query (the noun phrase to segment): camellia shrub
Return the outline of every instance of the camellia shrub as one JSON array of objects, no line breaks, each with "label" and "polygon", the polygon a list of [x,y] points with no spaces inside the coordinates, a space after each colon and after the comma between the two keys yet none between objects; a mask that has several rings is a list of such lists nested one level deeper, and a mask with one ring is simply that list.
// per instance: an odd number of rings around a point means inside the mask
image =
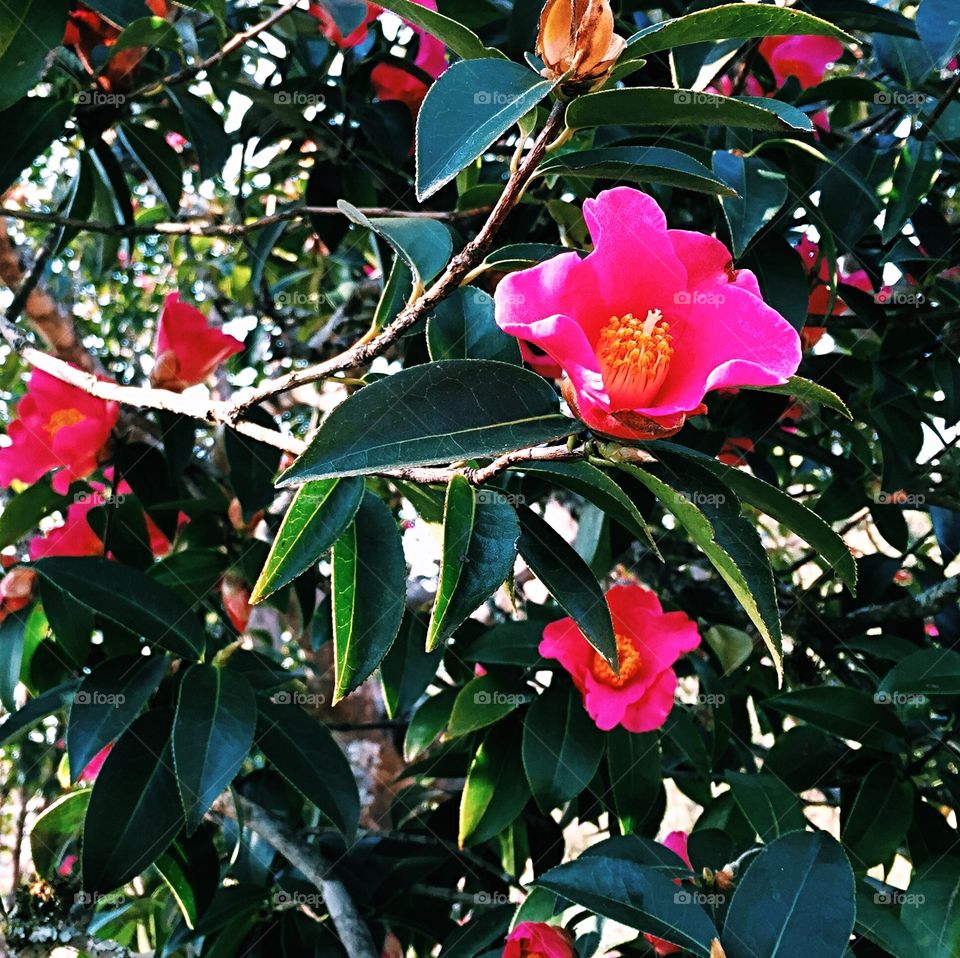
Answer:
[{"label": "camellia shrub", "polygon": [[960,7],[955,0],[810,0],[789,4],[616,0],[25,0],[0,6],[0,121],[8,139],[0,165],[4,436],[0,444],[0,764],[3,954],[335,958],[557,958],[686,954],[706,958],[954,958],[960,954],[960,649],[960,253],[957,249]]}]

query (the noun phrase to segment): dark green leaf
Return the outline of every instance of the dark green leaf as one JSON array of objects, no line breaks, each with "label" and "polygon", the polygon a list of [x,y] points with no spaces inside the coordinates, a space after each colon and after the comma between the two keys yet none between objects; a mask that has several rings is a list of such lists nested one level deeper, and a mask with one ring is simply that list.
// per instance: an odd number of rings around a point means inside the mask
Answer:
[{"label": "dark green leaf", "polygon": [[0,702],[7,711],[16,711],[15,691],[20,680],[26,634],[27,614],[21,612],[7,615],[0,624]]},{"label": "dark green leaf", "polygon": [[88,788],[62,795],[38,815],[30,830],[30,843],[32,859],[38,874],[48,881],[54,881],[67,849],[80,833],[91,793]]},{"label": "dark green leaf", "polygon": [[[905,696],[912,697],[916,700],[926,695],[960,695],[960,653],[950,649],[930,649],[918,651],[899,661],[880,683],[877,702],[891,704],[911,704],[897,698]],[[913,704],[924,704],[914,700]]]},{"label": "dark green leaf", "polygon": [[67,503],[67,498],[53,491],[48,481],[40,480],[6,502],[0,512],[0,550],[17,542],[39,525],[40,519]]},{"label": "dark green leaf", "polygon": [[178,32],[173,24],[159,16],[148,16],[138,18],[125,28],[115,42],[108,49],[108,58],[115,56],[118,52],[138,47],[153,49],[179,50],[182,46]]},{"label": "dark green leaf", "polygon": [[409,23],[421,28],[443,41],[445,46],[463,60],[469,60],[494,56],[504,56],[499,51],[486,47],[474,33],[460,23],[429,8],[407,0],[385,0],[380,6],[395,13]]},{"label": "dark green leaf", "polygon": [[916,29],[924,46],[940,68],[946,67],[951,59],[956,57],[960,46],[960,10],[952,0],[922,0],[915,14]]},{"label": "dark green leaf", "polygon": [[154,181],[160,196],[171,213],[178,213],[182,188],[182,168],[179,156],[166,142],[164,134],[158,130],[134,123],[122,123],[118,130],[119,138],[133,159],[143,172]]},{"label": "dark green leaf", "polygon": [[913,818],[914,791],[912,785],[900,777],[894,768],[884,765],[875,765],[862,781],[852,802],[841,811],[841,839],[856,869],[865,870],[879,864],[885,864],[891,859],[905,837]]},{"label": "dark green leaf", "polygon": [[407,762],[412,762],[434,742],[448,723],[453,705],[458,696],[458,690],[453,688],[446,688],[425,700],[411,718],[404,741],[404,757]]},{"label": "dark green leaf", "polygon": [[722,197],[721,204],[730,231],[734,258],[739,258],[759,231],[776,216],[787,200],[788,194],[785,174],[771,164],[755,157],[746,157],[729,151],[715,151],[713,155],[713,171],[739,195]]},{"label": "dark green leaf", "polygon": [[5,129],[18,131],[14,141],[10,143],[0,159],[0,193],[5,193],[18,179],[23,171],[61,135],[73,111],[72,102],[43,97],[32,97],[16,103],[0,113],[0,123]]},{"label": "dark green leaf", "polygon": [[187,138],[197,154],[201,178],[212,178],[220,176],[234,146],[233,137],[225,132],[223,119],[206,101],[195,95],[175,87],[168,87],[166,92],[182,114]]},{"label": "dark green leaf", "polygon": [[67,748],[71,780],[77,781],[84,769],[100,750],[116,739],[128,728],[157,689],[167,670],[169,663],[165,655],[134,655],[108,659],[83,678],[71,705],[67,728]]},{"label": "dark green leaf", "polygon": [[753,650],[753,640],[748,634],[732,626],[719,625],[709,628],[704,634],[704,639],[717,656],[725,674],[733,672],[749,658]]},{"label": "dark green leaf", "polygon": [[43,75],[48,64],[48,54],[62,43],[70,1],[66,0],[21,0],[21,2],[0,7],[0,110],[5,110],[30,91]]},{"label": "dark green leaf", "polygon": [[580,794],[589,784],[596,772],[603,752],[604,736],[585,710],[580,693],[569,683],[556,681],[536,699],[525,715],[522,745],[522,761],[531,792],[541,811],[546,814]]},{"label": "dark green leaf", "polygon": [[354,519],[364,494],[364,482],[358,478],[316,480],[305,483],[296,493],[286,513],[272,545],[267,561],[252,593],[251,602],[256,603],[291,582],[317,562],[343,533]]},{"label": "dark green leaf", "polygon": [[4,745],[16,736],[27,730],[49,715],[66,707],[72,699],[80,680],[70,680],[54,687],[31,699],[20,709],[8,716],[0,726],[0,745]]},{"label": "dark green leaf", "polygon": [[397,638],[381,664],[380,672],[386,710],[389,718],[403,717],[412,710],[435,676],[444,651],[442,647],[431,653],[425,652],[428,620],[423,615],[407,612]]},{"label": "dark green leaf", "polygon": [[643,831],[648,824],[659,825],[657,816],[661,791],[661,757],[659,736],[656,732],[632,733],[621,727],[617,727],[606,734],[606,752],[613,803],[622,831],[628,835]]},{"label": "dark green leaf", "polygon": [[198,663],[188,669],[180,683],[172,740],[173,754],[179,791],[185,813],[187,834],[194,832],[213,803],[238,772],[252,745],[256,726],[256,704],[253,690],[243,674]]},{"label": "dark green leaf", "polygon": [[438,305],[427,324],[427,339],[431,357],[434,361],[446,359],[488,359],[519,365],[521,358],[517,340],[500,329],[495,320],[493,298],[483,291],[471,285],[457,290]]},{"label": "dark green leaf", "polygon": [[443,548],[439,581],[428,633],[427,648],[432,649],[442,645],[467,618],[500,587],[513,569],[520,529],[515,511],[501,494],[492,489],[476,490],[462,475],[455,475],[449,483],[445,508]]},{"label": "dark green leaf", "polygon": [[334,703],[357,688],[377,667],[395,640],[403,617],[406,595],[406,567],[400,534],[390,508],[372,493],[366,493],[361,503],[353,523],[333,546],[332,598],[336,675]]},{"label": "dark green leaf", "polygon": [[466,734],[496,723],[530,698],[529,690],[513,681],[496,675],[483,675],[472,679],[459,691],[450,714],[447,733],[450,738]]},{"label": "dark green leaf", "polygon": [[859,881],[856,888],[856,920],[855,929],[857,933],[879,946],[893,958],[915,958],[919,953],[916,942],[899,918],[896,910],[883,902],[886,896],[864,881]]},{"label": "dark green leaf", "polygon": [[[233,429],[226,429],[224,435],[224,445],[230,468],[230,482],[243,509],[244,520],[249,521],[259,510],[267,507],[274,499],[274,481],[282,456],[280,449],[241,434]],[[273,430],[277,429],[274,419],[262,409],[256,408],[247,413],[245,418],[260,426]]]},{"label": "dark green leaf", "polygon": [[909,896],[905,898],[901,910],[901,921],[917,943],[917,954],[927,958],[954,958],[960,950],[960,858],[942,855],[929,865],[917,870],[909,887]]},{"label": "dark green leaf", "polygon": [[748,821],[763,842],[768,843],[791,831],[804,829],[806,822],[803,812],[803,805],[790,788],[773,775],[761,772],[760,774],[728,773],[727,778],[735,800]]},{"label": "dark green leaf", "polygon": [[527,67],[504,59],[484,58],[455,63],[432,85],[420,109],[417,124],[416,150],[417,156],[417,196],[421,202],[445,185],[547,96],[555,84],[542,78]]},{"label": "dark green leaf", "polygon": [[166,710],[154,710],[144,714],[123,734],[109,754],[95,782],[85,818],[81,859],[82,881],[85,891],[106,893],[121,886],[144,871],[170,844],[182,826],[183,821],[170,747],[171,714]]},{"label": "dark green leaf", "polygon": [[552,244],[534,243],[519,243],[505,246],[488,254],[483,263],[485,268],[507,271],[525,268],[535,265],[556,255],[571,251],[566,247]]},{"label": "dark green leaf", "polygon": [[279,478],[281,487],[312,479],[373,473],[387,469],[498,455],[510,450],[566,436],[580,428],[578,423],[560,414],[557,395],[541,376],[510,364],[481,360],[448,360],[413,367],[368,385],[333,410],[326,418],[305,453]]},{"label": "dark green leaf", "polygon": [[942,152],[933,139],[918,140],[908,139],[902,150],[894,173],[891,196],[886,207],[881,241],[888,243],[898,234],[931,188],[941,168]]},{"label": "dark green leaf", "polygon": [[586,563],[560,535],[541,517],[525,506],[518,510],[521,527],[518,549],[525,562],[543,583],[555,600],[574,620],[589,642],[613,668],[617,669],[617,649],[609,609],[602,589]]},{"label": "dark green leaf", "polygon": [[206,642],[202,625],[183,600],[141,572],[113,561],[96,557],[50,557],[38,561],[33,566],[43,579],[76,603],[146,639],[149,643],[184,658],[196,658],[201,654]]},{"label": "dark green leaf", "polygon": [[784,836],[764,848],[746,871],[735,892],[728,911],[721,939],[727,958],[837,958],[845,952],[854,923],[854,874],[841,847],[828,833],[797,831]]},{"label": "dark green leaf", "polygon": [[211,828],[198,830],[192,837],[179,836],[156,862],[155,866],[169,888],[189,928],[195,928],[200,915],[205,913],[211,904],[220,883],[220,864],[217,850],[211,834]]},{"label": "dark green leaf", "polygon": [[258,704],[259,714],[256,743],[276,769],[326,816],[351,842],[359,822],[360,802],[357,787],[348,761],[326,728],[296,705],[278,705],[261,700]]}]

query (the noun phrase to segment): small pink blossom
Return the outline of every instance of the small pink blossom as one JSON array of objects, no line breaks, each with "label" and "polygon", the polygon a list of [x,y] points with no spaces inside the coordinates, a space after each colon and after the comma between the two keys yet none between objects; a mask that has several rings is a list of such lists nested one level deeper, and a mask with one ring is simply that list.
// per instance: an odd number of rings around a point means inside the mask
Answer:
[{"label": "small pink blossom", "polygon": [[171,293],[166,297],[158,328],[156,350],[156,363],[151,378],[153,386],[177,391],[204,382],[225,359],[243,350],[243,342],[211,326],[203,313],[188,304],[181,302],[179,293]]},{"label": "small pink blossom", "polygon": [[506,946],[502,954],[502,958],[571,958],[575,955],[573,936],[563,928],[545,923],[528,921],[518,924],[508,937]]},{"label": "small pink blossom", "polygon": [[704,411],[702,403],[707,391],[738,386],[781,385],[796,371],[801,357],[799,337],[784,317],[763,301],[755,275],[748,270],[733,270],[730,252],[719,240],[701,233],[667,229],[665,215],[652,197],[629,187],[618,187],[584,202],[583,211],[595,248],[585,259],[575,252],[563,253],[531,268],[508,275],[499,284],[495,294],[497,323],[507,332],[540,348],[564,370],[563,394],[576,415],[597,432],[623,438],[654,438],[678,431],[687,417]]},{"label": "small pink blossom", "polygon": [[697,648],[701,640],[696,624],[681,611],[665,613],[653,592],[639,585],[619,585],[610,589],[606,596],[613,622],[619,660],[619,676],[592,647],[570,617],[546,625],[539,647],[541,656],[558,660],[583,696],[584,706],[599,729],[607,731],[619,725],[631,732],[651,731],[663,725],[672,707],[677,681],[673,666],[681,656]]},{"label": "small pink blossom", "polygon": [[835,38],[813,35],[768,36],[760,42],[759,51],[771,68],[778,88],[782,86],[790,76],[795,76],[803,89],[815,86],[822,82],[828,67],[843,55],[843,45]]},{"label": "small pink blossom", "polygon": [[119,405],[92,396],[36,368],[31,374],[26,395],[18,401],[15,419],[10,423],[7,434],[12,443],[0,450],[0,486],[7,488],[16,480],[30,485],[54,470],[53,487],[58,493],[65,493],[72,481],[86,477],[95,470],[119,415]]}]

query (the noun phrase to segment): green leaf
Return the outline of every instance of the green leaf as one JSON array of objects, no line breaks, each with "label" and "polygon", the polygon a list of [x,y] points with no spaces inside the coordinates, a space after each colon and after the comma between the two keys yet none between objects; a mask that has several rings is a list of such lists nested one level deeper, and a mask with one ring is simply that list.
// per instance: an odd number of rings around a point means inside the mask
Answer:
[{"label": "green leaf", "polygon": [[[686,493],[672,487],[649,472],[627,464],[620,464],[621,468],[636,478],[654,494],[668,511],[673,514],[704,553],[733,592],[761,635],[773,658],[778,674],[782,675],[781,631],[773,578],[768,559],[753,524],[740,516],[740,503],[726,486],[717,486],[707,478],[712,475],[698,465],[690,477],[691,489]],[[695,504],[690,495],[701,504],[702,508]]]},{"label": "green leaf", "polygon": [[109,46],[107,56],[108,60],[121,51],[137,47],[152,49],[180,50],[182,45],[179,34],[173,24],[161,17],[155,16],[148,16],[137,19],[124,29],[113,45]]},{"label": "green leaf", "polygon": [[795,499],[773,486],[741,469],[730,467],[713,458],[675,444],[657,443],[654,447],[658,456],[676,454],[694,460],[712,471],[743,500],[753,505],[800,536],[837,572],[850,588],[853,593],[856,589],[857,575],[856,562],[846,543],[822,518]]},{"label": "green leaf", "polygon": [[180,657],[197,659],[205,648],[205,635],[201,623],[182,599],[141,572],[113,561],[97,557],[49,557],[37,561],[33,566],[41,577],[75,603],[141,636],[149,643]]},{"label": "green leaf", "polygon": [[639,147],[625,146],[579,151],[548,159],[539,166],[537,175],[562,175],[576,179],[596,177],[640,184],[658,183],[705,193],[736,196],[736,186],[714,175],[710,169],[688,155],[679,151],[660,147]]},{"label": "green leaf", "polygon": [[521,527],[518,549],[525,562],[553,596],[555,600],[575,622],[589,642],[613,668],[617,669],[617,649],[610,612],[602,589],[586,563],[560,535],[541,517],[525,506],[518,510]]},{"label": "green leaf", "polygon": [[176,593],[193,608],[199,606],[202,602],[218,584],[229,564],[229,559],[225,553],[218,549],[191,548],[173,553],[157,561],[147,571],[149,577],[165,588]]},{"label": "green leaf", "polygon": [[326,816],[350,843],[353,839],[359,821],[360,803],[356,782],[347,759],[327,729],[296,705],[279,705],[260,699],[256,743],[279,772]]},{"label": "green leaf", "polygon": [[894,958],[915,958],[920,953],[911,934],[901,921],[895,910],[888,905],[882,904],[883,893],[878,894],[875,888],[865,882],[859,881],[856,888],[856,932],[877,945]]},{"label": "green leaf", "polygon": [[108,659],[83,678],[73,699],[68,720],[66,740],[71,780],[76,782],[87,764],[106,746],[117,738],[128,728],[157,689],[170,666],[165,655],[131,655]]},{"label": "green leaf", "polygon": [[331,591],[336,672],[334,704],[360,686],[375,670],[395,640],[403,617],[406,597],[406,566],[400,534],[390,508],[374,494],[366,493],[353,522],[333,546]]},{"label": "green leaf", "polygon": [[212,828],[199,830],[190,837],[180,835],[157,860],[155,866],[170,890],[188,928],[192,929],[196,927],[199,916],[205,914],[212,902],[220,883],[220,864],[217,850],[212,837]]},{"label": "green leaf", "polygon": [[62,43],[70,2],[66,0],[23,0],[16,4],[4,4],[0,9],[0,110],[4,110],[27,94],[43,75],[47,66],[49,53]]},{"label": "green leaf", "polygon": [[458,696],[458,690],[453,688],[445,688],[438,693],[427,698],[419,707],[411,718],[404,741],[404,758],[408,763],[413,761],[419,756],[435,741],[447,724],[454,703]]},{"label": "green leaf", "polygon": [[441,222],[429,219],[396,217],[368,218],[360,210],[343,200],[339,200],[338,207],[351,221],[375,233],[386,241],[412,272],[416,289],[431,281],[446,267],[453,250],[452,236],[449,229]]},{"label": "green leaf", "polygon": [[60,684],[27,701],[23,707],[9,715],[0,726],[0,746],[4,745],[16,736],[29,729],[49,715],[65,708],[72,699],[80,681],[75,679]]},{"label": "green leaf", "polygon": [[909,894],[901,908],[901,921],[917,943],[917,954],[927,958],[954,958],[960,950],[960,858],[945,856],[936,859],[932,864],[917,870],[909,887]]},{"label": "green leaf", "polygon": [[497,725],[485,737],[470,765],[461,799],[458,842],[461,847],[480,844],[493,838],[509,826],[520,814],[530,797],[517,743],[518,729],[507,722]]},{"label": "green leaf", "polygon": [[37,527],[41,519],[58,508],[67,504],[68,498],[53,491],[48,480],[43,479],[35,483],[20,493],[11,497],[3,506],[0,516],[0,549],[14,544]]},{"label": "green leaf", "polygon": [[523,724],[522,761],[531,792],[542,813],[546,814],[580,794],[588,785],[596,773],[603,752],[604,736],[584,708],[581,695],[570,683],[555,681],[540,695],[526,713]]},{"label": "green leaf", "polygon": [[645,87],[606,90],[576,98],[568,105],[565,123],[574,130],[611,124],[623,126],[723,126],[775,131],[792,130],[813,131],[813,125],[809,118],[797,108],[773,99],[747,97],[735,98],[670,88]]},{"label": "green leaf", "polygon": [[837,686],[822,686],[798,689],[763,700],[763,705],[782,713],[794,716],[835,735],[856,741],[864,745],[888,751],[900,752],[904,747],[908,732],[893,711],[876,703],[869,695],[856,689]]},{"label": "green leaf", "polygon": [[569,248],[554,244],[532,243],[519,243],[507,245],[488,254],[482,264],[485,269],[495,269],[499,271],[508,271],[525,268],[535,265],[562,253],[569,252]]},{"label": "green leaf", "polygon": [[[270,505],[274,498],[274,479],[282,458],[282,451],[276,447],[241,434],[233,429],[226,429],[224,435],[224,447],[230,468],[230,483],[243,509],[243,519],[248,522],[260,510]],[[274,430],[278,429],[275,420],[259,406],[246,413],[245,418],[259,426]]]},{"label": "green leaf", "polygon": [[243,674],[198,663],[189,668],[180,682],[172,740],[173,754],[180,796],[185,813],[187,834],[193,834],[209,808],[238,772],[253,743],[256,726],[256,703],[253,690]]},{"label": "green leaf", "polygon": [[94,784],[84,823],[81,858],[82,884],[86,891],[105,893],[117,888],[143,872],[172,842],[183,823],[170,745],[171,713],[167,710],[153,710],[139,717],[121,737],[109,754]]},{"label": "green leaf", "polygon": [[855,912],[853,872],[841,846],[827,833],[798,831],[789,834],[766,846],[751,864],[739,883],[729,907],[721,939],[727,958],[834,958],[844,955],[853,928]]},{"label": "green leaf", "polygon": [[433,652],[425,651],[428,621],[424,615],[407,611],[396,641],[381,663],[380,671],[385,707],[389,718],[404,717],[413,709],[436,675],[444,651],[441,647]]},{"label": "green leaf", "polygon": [[922,0],[915,14],[915,22],[921,41],[931,56],[941,68],[946,67],[950,60],[956,56],[960,45],[960,11],[952,0]]},{"label": "green leaf", "polygon": [[950,649],[929,648],[915,652],[900,660],[882,680],[876,697],[878,702],[899,704],[897,696],[960,695],[960,653]]},{"label": "green leaf", "polygon": [[234,138],[225,132],[223,118],[203,99],[182,89],[167,87],[166,92],[182,115],[186,135],[197,155],[201,178],[212,178],[220,176],[234,146]]},{"label": "green leaf", "polygon": [[358,478],[334,479],[308,481],[296,492],[273,542],[268,558],[251,596],[251,602],[255,604],[291,582],[316,563],[343,533],[354,519],[364,494],[364,482]]},{"label": "green leaf", "polygon": [[88,788],[64,794],[43,810],[37,817],[30,830],[30,844],[32,860],[38,874],[48,881],[56,880],[58,867],[62,862],[67,849],[80,833],[91,793]]},{"label": "green leaf", "polygon": [[472,678],[458,693],[450,714],[447,732],[449,738],[461,736],[496,723],[530,698],[529,690],[513,680],[490,674]]},{"label": "green leaf", "polygon": [[739,195],[723,197],[720,202],[730,231],[734,258],[739,258],[759,231],[776,216],[787,200],[788,192],[785,174],[773,165],[755,157],[747,157],[726,151],[715,151],[713,155],[713,171]]},{"label": "green leaf", "polygon": [[117,130],[120,140],[130,155],[146,176],[151,178],[156,186],[160,197],[172,214],[179,212],[183,173],[179,156],[166,142],[164,134],[158,130],[135,123],[122,123]]},{"label": "green leaf", "polygon": [[558,484],[576,493],[614,519],[635,537],[646,542],[652,551],[659,557],[660,553],[646,522],[635,505],[610,475],[587,462],[581,461],[529,462],[520,467],[524,472],[550,476]]},{"label": "green leaf", "polygon": [[537,665],[546,666],[548,662],[540,656],[538,649],[546,622],[538,620],[504,622],[488,630],[471,643],[463,654],[467,661],[478,662],[487,665],[518,665],[528,669]]},{"label": "green leaf", "polygon": [[853,417],[849,409],[842,399],[834,392],[819,384],[799,376],[791,376],[787,383],[782,385],[759,387],[748,386],[743,388],[757,391],[774,393],[789,396],[804,402],[815,402],[833,409],[852,421]]},{"label": "green leaf", "polygon": [[409,368],[366,386],[334,409],[325,419],[304,454],[280,477],[279,485],[288,486],[312,479],[374,473],[395,468],[494,456],[515,449],[560,438],[579,430],[579,423],[560,414],[556,393],[541,376],[513,365],[485,360],[447,360]]},{"label": "green leaf", "polygon": [[929,191],[941,170],[942,152],[933,139],[918,140],[908,139],[901,152],[894,172],[891,196],[886,207],[882,235],[882,243],[889,243],[898,235],[919,204]]},{"label": "green leaf", "polygon": [[753,650],[753,639],[745,632],[732,626],[718,625],[710,628],[704,633],[704,639],[717,656],[723,669],[725,675],[734,671],[741,665],[748,660]]},{"label": "green leaf", "polygon": [[728,773],[727,778],[734,798],[747,820],[764,843],[768,843],[790,831],[803,830],[806,822],[803,812],[803,804],[788,786],[775,776],[762,772],[758,774]]},{"label": "green leaf", "polygon": [[854,39],[829,22],[796,9],[754,4],[735,3],[706,9],[651,25],[630,37],[622,58],[631,60],[646,56],[651,53],[691,44],[710,43],[724,39],[748,39],[756,37],[808,34],[833,37],[852,44]]},{"label": "green leaf", "polygon": [[65,126],[73,111],[72,102],[43,97],[32,97],[16,103],[0,112],[0,123],[4,129],[17,131],[16,136],[0,158],[0,193],[5,193],[19,178],[22,172],[62,134]]},{"label": "green leaf", "polygon": [[617,727],[606,734],[606,752],[613,804],[622,831],[628,835],[640,832],[650,825],[657,826],[661,814],[660,796],[662,791],[661,774],[661,757],[659,737],[657,732],[633,733],[621,727]]},{"label": "green leaf", "polygon": [[421,28],[441,40],[447,48],[463,60],[470,60],[503,55],[500,51],[486,47],[477,35],[457,21],[435,11],[408,0],[387,0],[378,6],[397,14],[411,24]]},{"label": "green leaf", "polygon": [[476,490],[464,476],[457,474],[449,482],[445,506],[443,547],[439,580],[428,632],[427,647],[429,651],[442,645],[469,616],[494,593],[511,573],[516,556],[516,544],[520,534],[520,526],[515,512],[503,496],[493,489]]},{"label": "green leaf", "polygon": [[432,84],[421,106],[417,122],[416,150],[417,172],[417,198],[422,202],[451,180],[547,96],[556,83],[544,79],[527,67],[504,59],[484,58],[455,63]]},{"label": "green leaf", "polygon": [[574,903],[604,917],[673,943],[703,958],[710,955],[711,942],[718,937],[717,929],[700,904],[656,868],[623,858],[606,857],[599,854],[589,854],[549,870],[536,880],[535,884],[553,891]]},{"label": "green leaf", "polygon": [[16,710],[15,690],[20,680],[26,634],[27,615],[23,613],[14,613],[6,616],[0,624],[0,702],[6,710],[11,712]]},{"label": "green leaf", "polygon": [[863,870],[890,861],[905,837],[913,819],[914,790],[910,782],[904,781],[891,766],[879,764],[874,766],[863,779],[852,802],[843,806],[841,814],[841,839],[856,869]]},{"label": "green leaf", "polygon": [[427,338],[431,359],[435,361],[449,359],[485,359],[520,365],[521,358],[517,339],[500,330],[495,320],[494,301],[487,293],[473,286],[468,286],[457,290],[438,305],[427,322]]}]

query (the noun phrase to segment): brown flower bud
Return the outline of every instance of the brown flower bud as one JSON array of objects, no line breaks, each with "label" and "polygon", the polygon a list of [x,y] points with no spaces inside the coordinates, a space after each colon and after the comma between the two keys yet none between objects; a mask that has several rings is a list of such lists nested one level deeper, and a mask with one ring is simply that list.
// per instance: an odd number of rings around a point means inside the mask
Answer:
[{"label": "brown flower bud", "polygon": [[726,958],[724,949],[722,947],[719,939],[713,939],[711,943],[710,958]]},{"label": "brown flower bud", "polygon": [[0,581],[0,601],[5,612],[14,612],[23,609],[31,602],[38,578],[36,571],[25,566],[17,566],[9,571]]},{"label": "brown flower bud", "polygon": [[544,76],[552,80],[566,76],[565,85],[576,87],[590,86],[607,75],[625,48],[626,40],[614,33],[614,18],[609,0],[547,0],[542,12],[536,51],[545,64]]}]

